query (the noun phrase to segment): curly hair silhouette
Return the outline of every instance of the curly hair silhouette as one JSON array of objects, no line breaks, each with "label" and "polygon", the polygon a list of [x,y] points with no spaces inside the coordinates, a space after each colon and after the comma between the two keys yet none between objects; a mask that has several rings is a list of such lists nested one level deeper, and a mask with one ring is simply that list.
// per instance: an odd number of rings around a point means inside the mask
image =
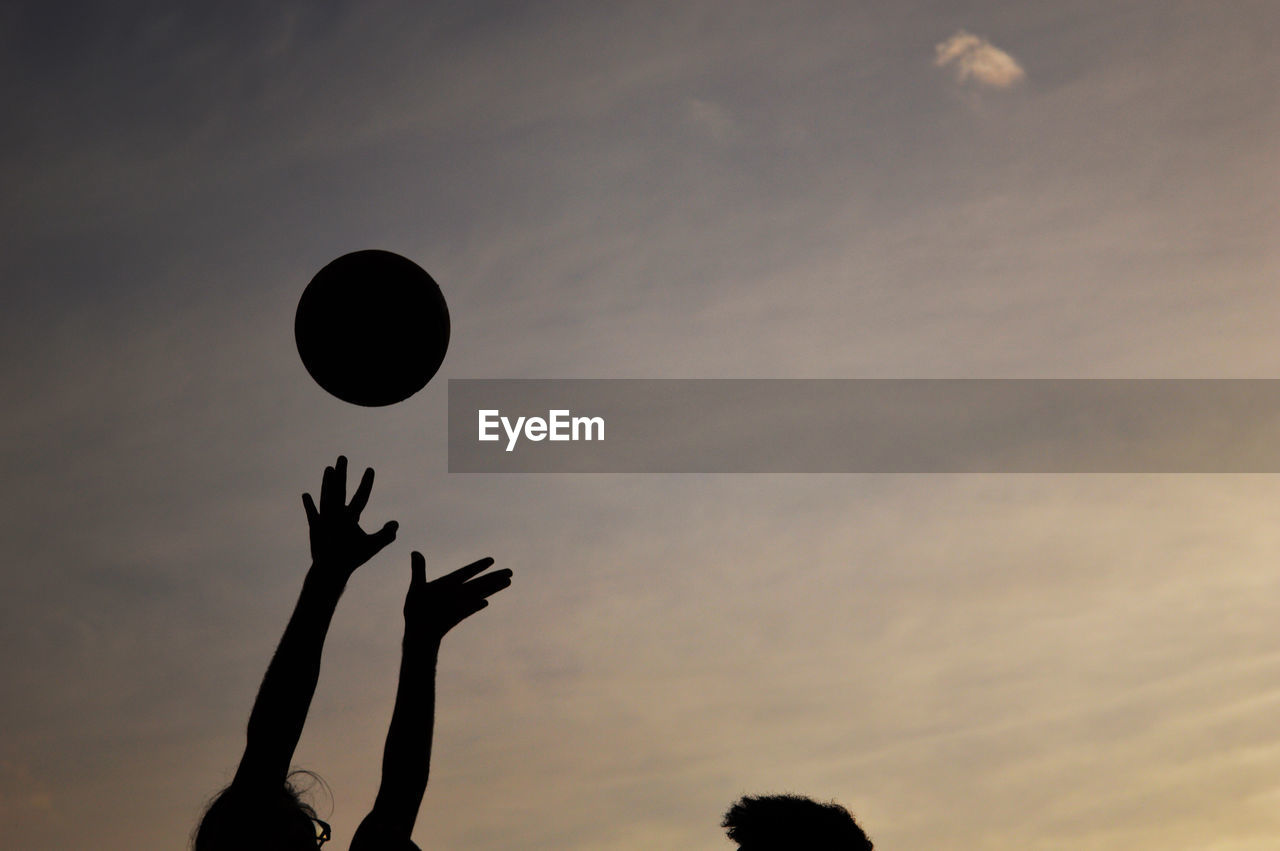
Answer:
[{"label": "curly hair silhouette", "polygon": [[292,771],[283,785],[268,794],[247,794],[234,784],[219,792],[208,805],[194,834],[192,846],[195,851],[221,851],[230,847],[247,851],[312,851],[329,839],[329,825],[318,818],[314,808],[303,799],[303,789],[292,779],[299,775],[309,776],[315,784],[324,785],[322,780],[310,771]]},{"label": "curly hair silhouette", "polygon": [[807,851],[872,851],[873,844],[847,809],[835,803],[821,803],[806,797],[788,794],[769,796],[746,796],[735,802],[725,815],[722,824],[731,839],[739,844],[739,851],[793,851],[798,848]]}]

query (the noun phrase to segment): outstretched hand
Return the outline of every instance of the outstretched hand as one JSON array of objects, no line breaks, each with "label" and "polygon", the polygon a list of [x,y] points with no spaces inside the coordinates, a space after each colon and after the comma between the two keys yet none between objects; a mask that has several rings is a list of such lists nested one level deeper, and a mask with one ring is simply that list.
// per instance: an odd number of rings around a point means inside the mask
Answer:
[{"label": "outstretched hand", "polygon": [[421,640],[437,642],[456,625],[488,605],[487,598],[511,585],[512,571],[507,569],[484,573],[495,561],[491,558],[485,558],[428,582],[425,573],[425,559],[421,553],[413,552],[411,558],[412,579],[404,607],[406,626],[406,640]]},{"label": "outstretched hand", "polygon": [[372,468],[366,469],[350,503],[346,502],[347,458],[339,456],[334,466],[326,468],[323,476],[318,510],[310,494],[305,492],[302,496],[309,526],[313,567],[329,577],[344,583],[354,571],[395,539],[398,523],[389,520],[378,532],[368,533],[359,527],[359,518],[370,496],[374,475]]}]

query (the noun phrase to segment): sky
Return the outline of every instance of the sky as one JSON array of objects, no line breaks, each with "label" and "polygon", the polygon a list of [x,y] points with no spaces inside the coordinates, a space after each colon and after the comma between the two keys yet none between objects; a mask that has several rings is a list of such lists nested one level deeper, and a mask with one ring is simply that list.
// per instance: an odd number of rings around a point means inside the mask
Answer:
[{"label": "sky", "polygon": [[[1280,835],[1280,479],[1264,475],[467,475],[447,473],[447,378],[1268,378],[1278,375],[1279,7],[1269,2],[728,2],[356,3],[0,5],[0,206],[2,502],[0,506],[0,837],[19,850],[182,848],[205,803],[234,772],[250,705],[309,563],[302,500],[339,453],[378,471],[366,523],[400,522],[399,540],[353,577],[329,633],[321,679],[295,762],[325,778],[316,803],[340,851],[372,801],[395,685],[410,549],[439,573],[487,554],[516,572],[514,586],[445,640],[431,781],[414,839],[438,849],[727,849],[719,818],[738,795],[791,791],[845,804],[882,849],[1269,850]],[[389,408],[356,408],[325,394],[303,370],[292,339],[293,312],[306,281],[331,258],[367,247],[400,252],[429,270],[448,299],[454,331],[441,373],[418,395]]]}]

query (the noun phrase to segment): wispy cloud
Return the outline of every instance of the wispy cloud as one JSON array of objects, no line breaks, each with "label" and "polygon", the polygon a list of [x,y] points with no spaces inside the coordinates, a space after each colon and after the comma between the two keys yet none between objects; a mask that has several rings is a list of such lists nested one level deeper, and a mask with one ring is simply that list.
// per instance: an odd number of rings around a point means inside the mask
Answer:
[{"label": "wispy cloud", "polygon": [[960,29],[949,38],[935,47],[935,65],[939,67],[954,65],[957,79],[962,82],[971,79],[981,84],[997,88],[1009,88],[1025,77],[1025,72],[1014,57],[985,39]]}]

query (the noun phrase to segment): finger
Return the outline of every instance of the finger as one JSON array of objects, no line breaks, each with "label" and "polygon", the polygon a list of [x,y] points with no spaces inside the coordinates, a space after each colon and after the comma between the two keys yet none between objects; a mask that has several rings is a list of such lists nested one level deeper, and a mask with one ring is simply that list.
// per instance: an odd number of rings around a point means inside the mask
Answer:
[{"label": "finger", "polygon": [[484,599],[480,599],[465,608],[461,614],[461,619],[464,619],[488,607],[489,603]]},{"label": "finger", "polygon": [[389,521],[377,532],[366,536],[363,548],[365,553],[362,563],[372,557],[395,540],[399,524],[395,521]]},{"label": "finger", "polygon": [[481,573],[494,563],[493,557],[486,557],[438,578],[434,582],[446,585],[451,584],[461,584]]},{"label": "finger", "polygon": [[334,468],[335,472],[334,480],[336,492],[335,497],[337,506],[342,507],[346,505],[346,490],[347,460],[345,456],[340,455],[337,460]]},{"label": "finger", "polygon": [[366,468],[361,480],[352,498],[349,508],[352,513],[357,517],[365,507],[369,498],[374,477],[374,472],[372,468]]},{"label": "finger", "polygon": [[453,625],[457,625],[470,616],[488,606],[488,601],[482,598],[473,600],[462,600],[454,601],[449,610],[447,618]]},{"label": "finger", "polygon": [[484,599],[479,599],[468,601],[459,601],[452,608],[447,618],[446,632],[452,629],[470,617],[488,606],[488,601]]},{"label": "finger", "polygon": [[303,493],[302,498],[309,527],[318,521],[319,515],[312,497],[309,493]]},{"label": "finger", "polygon": [[464,587],[470,592],[482,598],[490,596],[510,586],[512,582],[512,572],[507,569],[482,576],[467,583]]},{"label": "finger", "polygon": [[325,514],[331,513],[334,509],[334,481],[335,471],[332,466],[327,466],[323,472],[319,503],[320,513]]},{"label": "finger", "polygon": [[425,559],[420,552],[414,551],[411,555],[411,586],[418,586],[426,583],[425,572]]}]

